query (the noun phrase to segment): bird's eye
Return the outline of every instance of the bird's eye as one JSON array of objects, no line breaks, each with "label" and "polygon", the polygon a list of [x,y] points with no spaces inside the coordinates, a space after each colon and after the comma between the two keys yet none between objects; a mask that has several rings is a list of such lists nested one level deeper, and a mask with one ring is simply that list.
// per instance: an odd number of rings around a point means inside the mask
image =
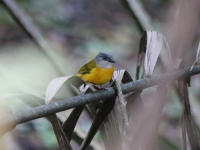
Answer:
[{"label": "bird's eye", "polygon": [[106,57],[103,57],[104,60],[106,60]]}]

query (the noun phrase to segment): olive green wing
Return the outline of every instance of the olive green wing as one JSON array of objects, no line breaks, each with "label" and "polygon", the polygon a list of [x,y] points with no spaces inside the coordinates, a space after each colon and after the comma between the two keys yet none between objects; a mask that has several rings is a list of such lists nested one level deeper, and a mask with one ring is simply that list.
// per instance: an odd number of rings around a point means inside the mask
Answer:
[{"label": "olive green wing", "polygon": [[95,68],[97,64],[96,64],[94,60],[92,60],[86,64],[82,66],[78,73],[79,74],[83,74],[81,75],[88,74],[89,74],[93,68]]}]

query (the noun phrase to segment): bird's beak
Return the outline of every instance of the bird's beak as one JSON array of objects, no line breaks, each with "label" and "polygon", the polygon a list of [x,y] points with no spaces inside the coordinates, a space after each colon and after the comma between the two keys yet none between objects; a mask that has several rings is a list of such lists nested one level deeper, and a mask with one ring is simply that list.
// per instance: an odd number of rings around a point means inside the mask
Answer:
[{"label": "bird's beak", "polygon": [[115,63],[115,60],[112,58],[110,58],[109,62],[114,63]]}]

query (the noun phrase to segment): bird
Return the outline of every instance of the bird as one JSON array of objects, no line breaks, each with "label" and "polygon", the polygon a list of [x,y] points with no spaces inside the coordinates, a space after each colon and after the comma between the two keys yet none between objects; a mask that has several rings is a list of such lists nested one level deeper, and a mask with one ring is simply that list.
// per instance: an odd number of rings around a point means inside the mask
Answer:
[{"label": "bird", "polygon": [[77,76],[84,80],[87,83],[96,85],[100,85],[102,89],[102,84],[104,84],[110,81],[112,78],[114,71],[113,63],[115,63],[115,60],[114,60],[112,55],[106,52],[99,52],[99,54],[94,59],[90,61],[86,64],[82,66],[78,72]]}]

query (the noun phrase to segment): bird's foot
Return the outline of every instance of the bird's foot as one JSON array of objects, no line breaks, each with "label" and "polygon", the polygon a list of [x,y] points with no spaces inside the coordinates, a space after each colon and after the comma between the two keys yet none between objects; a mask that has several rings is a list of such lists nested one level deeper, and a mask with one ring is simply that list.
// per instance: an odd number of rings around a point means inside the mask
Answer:
[{"label": "bird's foot", "polygon": [[108,89],[108,88],[101,87],[103,86],[101,85],[100,84],[101,90],[105,90],[104,91]]},{"label": "bird's foot", "polygon": [[108,88],[104,88],[101,90],[105,90],[104,91],[108,90]]}]

